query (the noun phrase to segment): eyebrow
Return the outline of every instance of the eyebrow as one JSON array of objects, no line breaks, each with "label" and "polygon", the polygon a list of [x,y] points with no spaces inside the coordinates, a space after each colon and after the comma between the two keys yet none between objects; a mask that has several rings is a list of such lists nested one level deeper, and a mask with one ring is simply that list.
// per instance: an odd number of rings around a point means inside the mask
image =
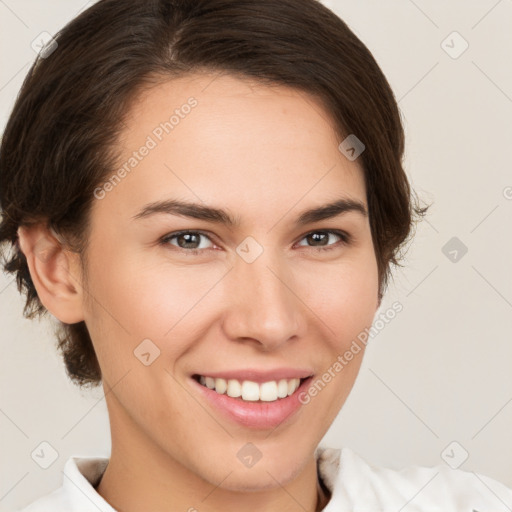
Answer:
[{"label": "eyebrow", "polygon": [[[192,218],[225,225],[229,227],[236,227],[240,225],[240,219],[232,217],[228,212],[222,209],[195,203],[187,202],[174,199],[169,199],[150,203],[144,206],[132,219],[142,219],[157,214],[168,214]],[[319,207],[312,208],[302,212],[296,220],[295,223],[300,226],[336,217],[349,212],[355,212],[367,217],[368,213],[364,204],[356,200],[342,198]]]}]

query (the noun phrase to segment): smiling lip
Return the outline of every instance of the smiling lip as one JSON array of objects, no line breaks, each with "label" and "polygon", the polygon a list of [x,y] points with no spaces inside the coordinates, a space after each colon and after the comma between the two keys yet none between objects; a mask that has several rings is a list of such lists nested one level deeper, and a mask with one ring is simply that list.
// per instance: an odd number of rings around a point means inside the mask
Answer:
[{"label": "smiling lip", "polygon": [[[308,370],[286,369],[277,369],[272,371],[240,370],[221,372],[208,372],[193,375],[190,379],[194,387],[214,410],[219,412],[226,418],[242,426],[257,429],[264,429],[275,428],[286,421],[291,420],[303,405],[299,399],[300,394],[308,388],[313,377],[312,372]],[[242,382],[246,380],[261,383],[273,380],[300,378],[301,383],[294,393],[284,398],[269,402],[259,401],[245,401],[240,398],[234,398],[224,394],[219,394],[214,390],[202,385],[196,378],[199,374],[213,378],[236,379]]]}]

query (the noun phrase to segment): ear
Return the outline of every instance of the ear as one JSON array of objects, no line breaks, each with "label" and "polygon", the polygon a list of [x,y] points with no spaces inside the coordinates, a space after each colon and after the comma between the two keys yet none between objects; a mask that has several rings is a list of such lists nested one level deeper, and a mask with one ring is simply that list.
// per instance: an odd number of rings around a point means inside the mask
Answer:
[{"label": "ear", "polygon": [[84,320],[82,304],[83,292],[79,262],[79,255],[64,248],[62,243],[54,236],[53,231],[41,224],[29,227],[19,226],[18,231],[19,246],[26,258],[32,280],[40,300],[49,312],[63,323],[72,324]]}]

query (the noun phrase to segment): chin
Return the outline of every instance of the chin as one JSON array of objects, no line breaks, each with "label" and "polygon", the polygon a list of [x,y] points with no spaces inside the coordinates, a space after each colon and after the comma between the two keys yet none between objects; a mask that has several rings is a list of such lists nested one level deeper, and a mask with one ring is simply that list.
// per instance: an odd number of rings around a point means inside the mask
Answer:
[{"label": "chin", "polygon": [[[310,460],[310,455],[298,453],[291,445],[288,449],[277,450],[263,447],[260,459],[250,465],[245,465],[237,455],[240,449],[238,444],[231,457],[220,454],[206,458],[202,460],[218,460],[219,464],[210,465],[206,468],[202,468],[202,472],[206,480],[223,489],[238,492],[255,492],[262,491],[285,485],[296,478]],[[222,481],[219,485],[219,479]],[[290,451],[293,455],[289,455]]]},{"label": "chin", "polygon": [[[289,464],[283,468],[279,467],[261,468],[257,471],[254,467],[246,470],[242,469],[238,469],[230,474],[218,487],[233,492],[256,492],[269,490],[286,485],[296,477],[300,469],[291,468]],[[213,484],[218,485],[215,479]]]}]

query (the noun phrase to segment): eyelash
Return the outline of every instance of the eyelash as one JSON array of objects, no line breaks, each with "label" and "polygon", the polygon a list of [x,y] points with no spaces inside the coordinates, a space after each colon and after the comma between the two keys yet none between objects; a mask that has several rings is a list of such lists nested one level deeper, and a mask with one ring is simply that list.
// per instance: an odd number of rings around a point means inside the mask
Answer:
[{"label": "eyelash", "polygon": [[[342,245],[348,245],[351,243],[352,239],[351,235],[343,231],[337,230],[314,230],[303,235],[301,240],[312,234],[316,234],[320,233],[327,234],[333,234],[338,236],[342,239],[338,242],[324,247],[308,247],[311,249],[321,251],[327,251],[335,249]],[[170,245],[169,241],[184,234],[198,234],[204,236],[213,242],[208,234],[202,231],[184,230],[167,234],[159,240],[159,244],[164,245]],[[176,249],[188,253],[192,255],[196,255],[208,249],[186,249],[176,246],[172,246]]]}]

